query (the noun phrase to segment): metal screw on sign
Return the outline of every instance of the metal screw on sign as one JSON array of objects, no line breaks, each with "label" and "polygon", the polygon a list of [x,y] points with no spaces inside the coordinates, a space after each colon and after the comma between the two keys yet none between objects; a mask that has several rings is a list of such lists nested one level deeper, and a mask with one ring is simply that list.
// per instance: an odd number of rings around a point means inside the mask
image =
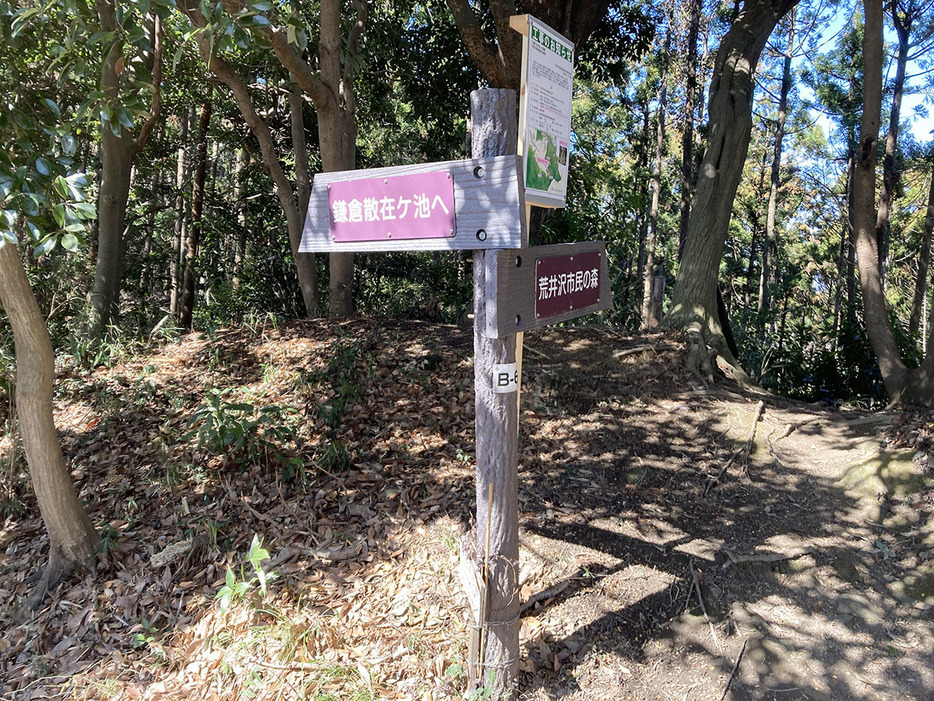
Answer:
[{"label": "metal screw on sign", "polygon": [[485,172],[482,166],[476,166],[473,172],[475,177],[479,179],[479,178],[483,178],[485,174]]},{"label": "metal screw on sign", "polygon": [[487,232],[483,229],[481,229],[476,232],[476,236],[479,241],[485,241],[487,237]]}]

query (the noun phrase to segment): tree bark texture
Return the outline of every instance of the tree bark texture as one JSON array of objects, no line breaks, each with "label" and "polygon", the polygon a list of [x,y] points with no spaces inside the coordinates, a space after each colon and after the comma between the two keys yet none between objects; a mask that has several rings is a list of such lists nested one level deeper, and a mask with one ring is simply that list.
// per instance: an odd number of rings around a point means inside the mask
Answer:
[{"label": "tree bark texture", "polygon": [[64,459],[53,418],[54,355],[46,323],[31,289],[16,246],[9,244],[0,246],[0,299],[9,319],[14,335],[17,370],[15,395],[19,424],[31,478],[42,518],[48,532],[50,545],[48,566],[38,588],[30,598],[30,604],[37,605],[45,595],[46,590],[68,576],[76,567],[85,568],[90,566],[97,540],[97,535],[78,497]]},{"label": "tree bark texture", "polygon": [[883,16],[881,0],[864,0],[865,26],[863,41],[864,73],[864,106],[861,126],[859,150],[856,157],[853,185],[853,219],[855,230],[857,259],[863,303],[864,321],[869,339],[878,361],[886,392],[891,400],[898,401],[905,386],[907,369],[901,357],[888,315],[879,263],[876,236],[876,180],[875,176],[876,156],[881,115],[883,52]]},{"label": "tree bark texture", "polygon": [[718,50],[710,89],[708,146],[700,166],[685,248],[674,291],[672,311],[667,320],[668,325],[704,335],[704,339],[735,364],[735,358],[731,358],[718,317],[716,300],[719,265],[723,254],[736,192],[742,173],[750,136],[755,69],[765,43],[779,20],[796,4],[796,0],[752,0],[745,5],[724,37]]},{"label": "tree bark texture", "polygon": [[212,105],[210,100],[203,102],[200,113],[198,135],[196,144],[195,169],[192,190],[191,218],[185,250],[185,259],[181,303],[179,315],[179,327],[189,330],[192,328],[193,314],[196,292],[196,265],[202,230],[207,164],[208,131],[212,112]]},{"label": "tree bark texture", "polygon": [[795,35],[795,12],[793,8],[791,18],[783,64],[783,72],[776,125],[774,147],[770,178],[770,186],[767,210],[766,233],[763,243],[762,260],[758,306],[758,311],[761,313],[770,307],[770,288],[772,263],[771,258],[776,246],[776,227],[777,205],[787,108],[788,97],[791,87],[791,68]]},{"label": "tree bark texture", "polygon": [[[494,394],[492,382],[494,365],[516,363],[516,335],[493,339],[484,337],[486,309],[485,288],[485,251],[474,251],[474,360],[476,404],[476,530],[473,541],[474,557],[486,583],[485,617],[477,622],[480,636],[478,685],[482,688],[489,686],[494,700],[515,698],[519,648],[518,533],[518,392]],[[471,94],[472,152],[476,158],[517,153],[517,104],[514,90],[477,90]]]}]

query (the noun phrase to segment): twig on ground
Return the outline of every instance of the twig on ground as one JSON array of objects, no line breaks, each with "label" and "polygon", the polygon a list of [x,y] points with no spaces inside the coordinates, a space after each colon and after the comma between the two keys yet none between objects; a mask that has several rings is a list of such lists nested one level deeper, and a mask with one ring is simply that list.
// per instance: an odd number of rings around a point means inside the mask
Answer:
[{"label": "twig on ground", "polygon": [[708,615],[696,571],[693,564],[693,558],[689,558],[689,566],[693,581],[693,585],[704,617],[709,627],[712,636],[717,646],[718,650],[722,653],[722,646],[717,635],[714,627]]},{"label": "twig on ground", "polygon": [[744,642],[728,679],[722,695],[719,701],[724,701],[726,698],[729,691],[737,676],[738,670],[745,651],[748,639],[743,641]]},{"label": "twig on ground", "polygon": [[646,344],[619,351],[613,353],[613,357],[618,360],[624,357],[642,352],[651,351],[656,354],[660,351],[665,350],[678,350],[680,347],[670,344]]},{"label": "twig on ground", "polygon": [[527,601],[520,606],[520,615],[532,607],[540,601],[546,600],[564,591],[570,585],[570,580],[565,580],[546,590],[531,595]]},{"label": "twig on ground", "polygon": [[704,496],[708,493],[712,487],[726,472],[740,454],[743,454],[743,472],[745,473],[747,469],[749,456],[754,440],[757,426],[760,420],[764,410],[765,402],[761,400],[756,405],[755,412],[751,428],[744,447],[734,452],[715,477],[709,479],[704,491]]}]

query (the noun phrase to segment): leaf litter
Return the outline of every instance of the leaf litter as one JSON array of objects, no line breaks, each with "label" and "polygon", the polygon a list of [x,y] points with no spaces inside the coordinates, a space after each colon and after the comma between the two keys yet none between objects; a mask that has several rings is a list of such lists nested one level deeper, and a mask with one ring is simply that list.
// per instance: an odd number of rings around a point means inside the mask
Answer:
[{"label": "leaf litter", "polygon": [[[0,618],[0,697],[106,699],[443,699],[464,697],[468,608],[456,574],[459,541],[473,513],[473,383],[470,332],[456,327],[357,320],[348,322],[308,322],[194,334],[113,367],[62,369],[57,387],[56,417],[68,463],[103,541],[95,572],[61,585],[29,621],[15,621],[16,603],[30,591],[26,578],[42,560],[48,544],[27,486],[20,490],[28,511],[8,516],[0,529],[0,594],[8,603]],[[899,511],[913,514],[909,543],[885,522],[852,548],[840,543],[873,526],[851,523],[826,475],[796,468],[795,444],[837,415],[770,397],[747,472],[733,466],[707,495],[707,485],[745,440],[757,396],[703,391],[680,361],[680,340],[666,335],[631,337],[596,329],[569,328],[530,333],[523,386],[520,456],[522,698],[718,698],[727,683],[750,699],[797,684],[817,699],[843,689],[855,698],[907,697],[930,682],[930,630],[918,623],[928,610],[894,599],[890,585],[898,566],[925,567],[931,505],[915,493]],[[926,455],[930,416],[898,421],[886,440]],[[767,662],[776,640],[809,663],[796,672]],[[810,589],[819,581],[858,602],[842,613]],[[820,650],[815,630],[822,618],[841,640]],[[831,501],[845,523],[833,533],[822,527]],[[793,529],[810,531],[806,547],[781,540]],[[259,542],[269,559],[248,561]],[[826,651],[852,658],[849,669]]]}]

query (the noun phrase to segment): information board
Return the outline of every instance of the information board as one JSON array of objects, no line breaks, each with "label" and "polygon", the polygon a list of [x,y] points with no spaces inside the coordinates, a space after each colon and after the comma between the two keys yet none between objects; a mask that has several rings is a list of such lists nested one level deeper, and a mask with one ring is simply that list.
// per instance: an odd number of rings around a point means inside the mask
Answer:
[{"label": "information board", "polygon": [[574,45],[558,32],[529,14],[511,17],[510,25],[523,34],[523,49],[519,127],[527,203],[548,207],[564,207],[567,193],[573,87]]}]

